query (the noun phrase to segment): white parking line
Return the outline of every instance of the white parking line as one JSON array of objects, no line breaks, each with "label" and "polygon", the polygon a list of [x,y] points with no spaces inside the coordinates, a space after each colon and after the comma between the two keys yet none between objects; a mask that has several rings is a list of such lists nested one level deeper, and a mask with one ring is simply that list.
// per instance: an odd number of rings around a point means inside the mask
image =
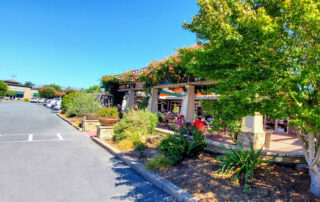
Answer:
[{"label": "white parking line", "polygon": [[28,137],[28,141],[33,141],[33,134],[29,134]]},{"label": "white parking line", "polygon": [[56,133],[57,136],[59,140],[63,140],[63,138],[60,133]]}]

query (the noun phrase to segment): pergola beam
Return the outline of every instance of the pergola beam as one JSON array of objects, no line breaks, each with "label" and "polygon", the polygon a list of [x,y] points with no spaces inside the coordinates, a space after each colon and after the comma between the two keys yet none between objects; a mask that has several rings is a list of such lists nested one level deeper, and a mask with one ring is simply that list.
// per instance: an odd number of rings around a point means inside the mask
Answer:
[{"label": "pergola beam", "polygon": [[200,85],[207,85],[214,84],[217,82],[215,81],[196,81],[194,82],[179,83],[173,84],[167,84],[155,86],[153,88],[159,89],[166,88],[174,88],[183,87],[189,85],[195,86]]}]

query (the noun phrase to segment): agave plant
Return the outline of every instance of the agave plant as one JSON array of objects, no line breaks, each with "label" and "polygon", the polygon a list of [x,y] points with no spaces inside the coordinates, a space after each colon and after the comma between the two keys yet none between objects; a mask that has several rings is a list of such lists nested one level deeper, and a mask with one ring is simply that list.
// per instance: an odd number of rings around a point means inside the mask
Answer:
[{"label": "agave plant", "polygon": [[255,170],[260,164],[265,163],[269,163],[272,159],[267,160],[263,160],[260,155],[261,155],[262,147],[259,151],[255,151],[253,145],[251,144],[250,148],[251,149],[247,150],[244,149],[242,144],[238,142],[237,144],[238,148],[238,149],[229,148],[229,149],[225,148],[226,152],[226,154],[222,155],[217,158],[220,163],[221,167],[217,172],[224,174],[230,175],[231,174],[235,176],[235,179],[239,179],[239,178],[244,172],[245,176],[245,186],[247,183],[248,178],[252,179]]}]

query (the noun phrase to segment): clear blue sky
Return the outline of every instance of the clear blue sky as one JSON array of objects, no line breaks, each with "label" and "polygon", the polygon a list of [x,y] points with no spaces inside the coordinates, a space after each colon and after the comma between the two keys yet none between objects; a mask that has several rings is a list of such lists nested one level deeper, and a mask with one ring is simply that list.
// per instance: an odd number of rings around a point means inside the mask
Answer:
[{"label": "clear blue sky", "polygon": [[173,53],[175,48],[189,46],[196,42],[195,35],[183,29],[182,24],[184,20],[190,22],[192,15],[197,14],[198,8],[195,0],[11,0],[0,2],[0,80],[11,79],[12,74],[16,74],[16,80],[21,82],[30,81],[37,84],[46,84],[55,83],[63,86],[82,87],[86,88],[99,83],[98,79],[107,74],[116,74],[124,71],[146,66],[149,62],[155,59],[160,59]]}]

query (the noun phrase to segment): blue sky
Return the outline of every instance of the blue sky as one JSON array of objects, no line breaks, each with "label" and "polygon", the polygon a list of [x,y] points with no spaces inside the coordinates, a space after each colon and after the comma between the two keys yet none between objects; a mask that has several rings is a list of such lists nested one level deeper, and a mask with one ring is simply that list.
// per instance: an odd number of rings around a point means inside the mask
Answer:
[{"label": "blue sky", "polygon": [[192,16],[199,10],[195,0],[11,0],[9,1],[0,1],[0,79],[10,79],[12,74],[16,74],[16,80],[21,82],[30,81],[37,84],[46,84],[55,83],[63,86],[82,87],[86,88],[99,83],[98,79],[107,74],[115,74],[145,66],[154,59],[160,59],[173,53],[175,48],[189,46],[197,42],[194,34],[182,29],[183,20],[190,22]]}]

